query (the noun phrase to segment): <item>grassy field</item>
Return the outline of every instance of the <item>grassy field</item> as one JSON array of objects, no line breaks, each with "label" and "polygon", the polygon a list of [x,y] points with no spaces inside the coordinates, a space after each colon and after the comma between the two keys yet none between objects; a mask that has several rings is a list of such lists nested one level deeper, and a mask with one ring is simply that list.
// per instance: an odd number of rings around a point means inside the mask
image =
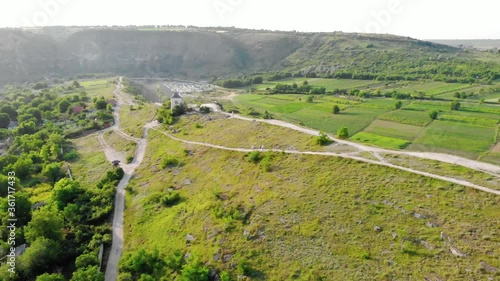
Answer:
[{"label": "grassy field", "polygon": [[455,154],[467,156],[472,156],[476,158],[482,153],[491,149],[494,142],[495,128],[481,127],[461,123],[442,121],[435,121],[433,124],[426,128],[422,136],[416,139],[410,147],[412,149],[424,149],[432,151],[449,152],[452,150]]},{"label": "grassy field", "polygon": [[120,115],[120,129],[129,135],[137,138],[141,138],[143,133],[143,126],[148,122],[152,121],[156,114],[157,106],[153,104],[149,103],[145,103],[132,106],[122,106],[119,113]]},{"label": "grassy field", "polygon": [[96,135],[90,135],[84,137],[72,140],[72,144],[77,150],[79,156],[76,162],[69,163],[73,174],[73,178],[79,181],[83,186],[92,185],[98,182],[104,175],[107,171],[112,169],[112,165],[107,161],[103,152],[101,151],[102,147],[97,138]]},{"label": "grassy field", "polygon": [[103,96],[107,99],[112,99],[113,97],[113,92],[115,88],[115,84],[112,83],[113,79],[103,79],[99,80],[89,80],[80,82],[81,86],[83,86],[85,90],[90,98]]},{"label": "grassy field", "polygon": [[385,159],[389,160],[389,162],[397,165],[431,173],[448,177],[465,180],[476,184],[494,189],[500,190],[500,178],[471,169],[462,166],[450,164],[442,162],[403,155],[383,155]]},{"label": "grassy field", "polygon": [[[231,152],[195,146],[187,146],[150,130],[148,149],[143,162],[130,184],[133,191],[127,193],[124,232],[124,256],[142,247],[168,254],[176,250],[199,258],[209,266],[230,272],[233,279],[241,274],[239,264],[247,263],[252,280],[316,280],[321,277],[327,280],[363,280],[367,278],[379,280],[439,278],[448,280],[475,279],[486,279],[495,275],[480,269],[480,260],[500,268],[497,219],[500,215],[498,196],[396,170],[333,157],[293,155],[275,153],[270,156],[271,172],[266,172],[260,164],[250,163],[244,153]],[[157,201],[170,187],[180,193],[182,200],[172,207],[164,207]],[[451,254],[449,245],[440,240],[441,231],[452,238],[454,247],[467,254],[467,258],[457,258]],[[176,157],[183,164],[161,170],[160,163],[165,156]],[[258,132],[241,130],[239,138],[254,138]],[[212,138],[227,138],[227,132],[214,132]],[[230,138],[226,146],[238,146],[238,139]],[[239,212],[245,216],[230,216],[230,212]],[[188,234],[195,238],[190,243],[185,239]],[[198,137],[195,132],[184,137]],[[200,121],[202,127],[210,126]],[[380,231],[374,231],[375,226],[380,227]]]},{"label": "grassy field", "polygon": [[426,96],[435,96],[450,92],[461,91],[465,89],[471,88],[471,85],[467,84],[454,83],[436,82],[407,82],[405,86],[393,87],[400,92],[409,94],[417,92],[424,92]]},{"label": "grassy field", "polygon": [[387,137],[374,134],[365,132],[360,132],[350,138],[353,140],[362,143],[369,143],[381,147],[395,149],[403,149],[411,143],[409,141],[391,137]]},{"label": "grassy field", "polygon": [[409,125],[393,122],[381,120],[374,120],[363,132],[396,138],[408,141],[412,141],[419,135],[423,132],[424,128],[417,126]]},{"label": "grassy field", "polygon": [[113,148],[116,151],[124,155],[123,160],[124,158],[125,162],[130,162],[129,159],[133,159],[137,144],[134,142],[126,139],[114,131],[109,131],[104,134],[104,138],[107,144]]},{"label": "grassy field", "polygon": [[407,109],[400,110],[392,111],[378,117],[381,120],[391,121],[395,122],[408,125],[424,127],[431,123],[432,119],[429,117],[429,113],[424,111],[411,110]]},{"label": "grassy field", "polygon": [[[265,149],[291,150],[312,151],[319,150],[320,146],[316,145],[313,140],[313,136],[308,135],[289,129],[258,122],[251,122],[235,119],[228,119],[222,115],[211,114],[210,117],[206,116],[194,115],[184,117],[174,126],[179,133],[175,137],[225,146],[230,144],[235,148],[251,148],[252,146],[259,149],[262,145]],[[256,133],[250,136],[245,132],[252,131]]]}]

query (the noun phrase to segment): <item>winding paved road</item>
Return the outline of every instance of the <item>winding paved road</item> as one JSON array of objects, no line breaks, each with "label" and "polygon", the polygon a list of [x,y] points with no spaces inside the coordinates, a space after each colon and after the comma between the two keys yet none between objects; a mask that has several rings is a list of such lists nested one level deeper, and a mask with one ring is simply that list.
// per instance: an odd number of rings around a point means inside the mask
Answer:
[{"label": "winding paved road", "polygon": [[116,160],[120,154],[107,144],[102,135],[109,131],[115,131],[127,140],[135,141],[137,145],[133,160],[130,164],[121,163],[120,165],[124,172],[124,176],[118,184],[115,199],[112,229],[113,236],[111,249],[109,255],[105,275],[105,281],[113,281],[117,280],[118,270],[118,263],[122,253],[123,241],[123,214],[125,206],[125,188],[128,184],[135,170],[141,163],[145,154],[147,144],[145,138],[147,134],[147,126],[145,126],[144,134],[142,139],[135,138],[128,135],[119,129],[120,120],[119,115],[120,105],[133,104],[133,102],[122,94],[122,79],[121,76],[114,92],[117,99],[118,103],[114,110],[115,123],[110,127],[98,133],[97,137],[103,148],[103,150],[108,161]]}]

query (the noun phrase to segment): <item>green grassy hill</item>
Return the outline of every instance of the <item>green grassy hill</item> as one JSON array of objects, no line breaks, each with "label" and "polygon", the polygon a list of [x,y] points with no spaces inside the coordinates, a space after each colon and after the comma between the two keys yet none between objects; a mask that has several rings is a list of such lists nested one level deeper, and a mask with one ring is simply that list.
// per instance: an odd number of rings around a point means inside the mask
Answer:
[{"label": "green grassy hill", "polygon": [[88,28],[49,27],[29,30],[13,29],[0,29],[0,37],[4,38],[0,44],[0,84],[38,80],[44,78],[78,75],[88,73],[111,73],[129,76],[162,77],[175,77],[197,79],[211,79],[250,74],[259,72],[286,71],[312,76],[333,76],[341,78],[393,80],[436,79],[444,81],[491,81],[499,78],[499,54],[486,54],[404,37],[385,35],[342,33],[310,33],[262,31],[237,29],[191,28],[160,29],[150,28]]},{"label": "green grassy hill", "polygon": [[[498,278],[498,274],[487,271],[488,265],[500,268],[498,238],[499,197],[482,192],[400,171],[336,157],[296,155],[273,153],[252,164],[249,155],[181,143],[153,130],[149,134],[148,150],[143,163],[132,180],[126,200],[125,229],[125,257],[122,261],[121,271],[131,270],[126,257],[141,249],[167,258],[179,250],[181,256],[196,257],[214,272],[222,272],[232,280],[243,278],[247,280],[401,280],[443,279],[449,280]],[[205,132],[205,128],[221,128],[220,132],[212,129],[211,138],[231,147],[240,147],[242,139],[260,140],[267,145],[274,143],[265,134],[273,126],[249,127],[223,120],[214,121],[207,118],[183,119],[177,126],[179,138],[199,140]],[[168,280],[182,274],[168,264],[148,273],[158,280]],[[310,147],[310,137],[293,131],[284,132],[301,147]],[[163,198],[172,193],[180,194],[180,200],[172,204],[165,204]],[[170,166],[162,166],[168,158]]]}]

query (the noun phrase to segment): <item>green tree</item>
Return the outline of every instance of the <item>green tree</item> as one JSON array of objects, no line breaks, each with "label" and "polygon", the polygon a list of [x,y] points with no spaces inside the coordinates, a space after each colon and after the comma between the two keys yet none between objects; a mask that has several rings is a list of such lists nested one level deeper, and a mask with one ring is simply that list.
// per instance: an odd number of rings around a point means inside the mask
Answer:
[{"label": "green tree", "polygon": [[339,128],[339,130],[337,132],[337,136],[341,139],[348,139],[349,137],[348,128],[344,126],[344,127]]},{"label": "green tree", "polygon": [[0,113],[0,128],[7,128],[11,121],[11,120],[8,114],[4,113]]},{"label": "green tree", "polygon": [[[21,191],[19,191],[13,194],[16,200],[15,211],[15,217],[17,220],[16,227],[23,227],[31,221],[32,217],[32,211],[31,207],[32,205],[28,194]],[[11,218],[9,214],[9,208],[11,207],[7,198],[0,198],[0,211],[2,223],[5,226],[9,224],[8,219]],[[4,228],[0,231],[6,231],[1,234],[5,237],[8,229]]]},{"label": "green tree", "polygon": [[3,113],[7,114],[11,120],[17,120],[18,114],[15,108],[10,105],[4,105],[0,107],[0,112]]},{"label": "green tree", "polygon": [[18,127],[14,130],[14,134],[17,135],[34,134],[36,131],[36,125],[35,121],[31,120],[29,121],[21,122]]},{"label": "green tree", "polygon": [[61,163],[50,163],[45,165],[42,171],[42,175],[52,182],[53,183],[54,183],[61,178],[64,174],[61,170]]},{"label": "green tree", "polygon": [[66,280],[62,274],[58,274],[54,273],[53,274],[45,273],[43,274],[38,276],[36,280],[37,281],[64,281]]},{"label": "green tree", "polygon": [[263,82],[263,77],[259,76],[257,76],[252,79],[252,84],[262,84]]},{"label": "green tree", "polygon": [[20,280],[30,280],[36,276],[49,271],[57,263],[62,252],[62,248],[60,243],[49,239],[44,237],[40,237],[33,241],[32,241],[30,246],[23,255],[18,258],[18,270],[23,278]]},{"label": "green tree", "polygon": [[58,104],[58,106],[59,112],[64,113],[66,112],[71,104],[66,98],[63,98]]},{"label": "green tree", "polygon": [[339,114],[340,113],[340,109],[338,105],[334,105],[333,110],[333,114]]},{"label": "green tree", "polygon": [[158,110],[158,122],[168,125],[173,124],[173,122],[174,120],[170,109],[165,106],[164,106]]},{"label": "green tree", "polygon": [[56,241],[62,241],[63,237],[62,233],[62,229],[64,225],[63,217],[61,215],[57,210],[49,206],[45,206],[33,212],[32,219],[25,228],[25,237],[27,242],[30,243],[41,237],[47,238]]},{"label": "green tree", "polygon": [[157,279],[156,279],[150,275],[146,274],[142,274],[138,280],[139,281],[157,281]]},{"label": "green tree", "polygon": [[183,102],[183,104],[176,106],[172,109],[172,115],[175,117],[179,116],[185,113],[187,109],[186,103],[185,105]]},{"label": "green tree", "polygon": [[183,281],[207,281],[208,277],[209,269],[205,266],[203,264],[200,260],[196,258],[192,258],[188,263],[184,265],[181,273],[181,277],[180,280]]},{"label": "green tree", "polygon": [[429,114],[429,116],[432,120],[436,120],[438,117],[438,111],[434,110],[435,111],[431,111]]},{"label": "green tree", "polygon": [[77,269],[73,274],[72,278],[69,280],[74,281],[104,281],[105,277],[104,273],[101,272],[98,266],[89,266],[91,267]]},{"label": "green tree", "polygon": [[80,83],[76,80],[74,80],[72,84],[73,87],[76,88],[80,88],[81,87]]},{"label": "green tree", "polygon": [[158,250],[151,251],[147,251],[141,248],[137,251],[125,257],[122,263],[121,267],[123,271],[131,273],[134,277],[138,277],[142,274],[148,274],[155,275],[155,273],[160,272],[165,265],[165,263],[159,254]]},{"label": "green tree", "polygon": [[101,97],[94,102],[96,103],[94,103],[97,109],[102,110],[106,109],[107,103],[107,101],[103,98],[105,97]]},{"label": "green tree", "polygon": [[395,105],[395,109],[399,110],[402,106],[403,104],[401,101],[397,101]]},{"label": "green tree", "polygon": [[17,121],[20,123],[31,121],[37,123],[38,121],[34,115],[27,113],[23,113],[18,116]]},{"label": "green tree", "polygon": [[75,201],[80,195],[84,193],[84,190],[80,186],[79,181],[74,181],[68,178],[63,178],[56,183],[52,191],[52,195],[51,199],[56,205],[59,210],[63,210],[66,205]]},{"label": "green tree", "polygon": [[48,162],[49,160],[50,154],[50,150],[48,145],[43,145],[41,149],[40,150],[40,157],[42,158],[44,162]]},{"label": "green tree", "polygon": [[315,143],[322,146],[330,144],[332,141],[328,136],[327,134],[321,131],[319,134],[319,136],[316,136],[314,140],[315,140]]},{"label": "green tree", "polygon": [[313,102],[314,98],[314,96],[310,95],[309,95],[306,100],[306,101],[310,103]]},{"label": "green tree", "polygon": [[451,110],[457,111],[459,110],[461,105],[458,101],[453,101],[455,102],[452,102],[451,106]]},{"label": "green tree", "polygon": [[98,266],[99,264],[99,260],[97,254],[91,252],[89,253],[83,254],[77,257],[75,263],[76,268],[86,268],[92,266]]},{"label": "green tree", "polygon": [[31,158],[26,154],[22,154],[13,165],[12,167],[15,173],[19,178],[23,179],[27,178],[30,174],[32,170],[33,162]]},{"label": "green tree", "polygon": [[27,112],[25,113],[30,114],[36,118],[37,124],[41,124],[42,122],[42,113],[40,109],[36,108],[29,108],[29,109],[25,111]]}]

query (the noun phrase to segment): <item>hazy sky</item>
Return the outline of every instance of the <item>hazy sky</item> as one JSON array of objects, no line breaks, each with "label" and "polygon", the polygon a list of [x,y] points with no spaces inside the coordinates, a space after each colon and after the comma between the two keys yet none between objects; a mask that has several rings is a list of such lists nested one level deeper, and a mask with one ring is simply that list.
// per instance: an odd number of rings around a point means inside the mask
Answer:
[{"label": "hazy sky", "polygon": [[259,29],[331,32],[332,31],[386,33],[408,36],[421,39],[500,39],[500,25],[499,20],[500,0],[455,1],[449,0],[317,0],[298,1],[292,0],[145,0],[138,1],[112,0],[5,0],[0,2],[0,26],[82,25],[167,25],[230,26]]}]

